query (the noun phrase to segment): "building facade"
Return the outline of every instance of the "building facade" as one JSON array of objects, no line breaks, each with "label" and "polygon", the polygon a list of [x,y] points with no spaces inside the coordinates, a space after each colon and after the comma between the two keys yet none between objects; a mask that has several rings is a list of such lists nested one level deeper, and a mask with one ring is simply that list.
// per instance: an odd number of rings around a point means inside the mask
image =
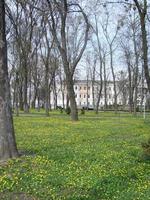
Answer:
[{"label": "building facade", "polygon": [[[78,109],[83,107],[87,108],[87,107],[92,109],[96,106],[98,99],[100,87],[100,85],[99,81],[95,81],[94,83],[91,81],[81,80],[79,80],[75,82],[74,86],[75,96]],[[104,92],[104,86],[102,87],[102,91],[100,97],[99,108],[102,109],[105,107],[106,102],[107,102],[107,106],[110,107],[114,105],[114,85],[112,81],[108,81],[107,84],[106,88],[106,92]],[[57,98],[52,91],[51,96],[51,104],[52,108],[54,108],[56,103],[56,98],[57,100],[57,106],[65,107],[63,106],[67,104],[67,91],[65,85],[63,90],[60,88],[62,88],[58,83],[57,88]],[[117,105],[121,106],[127,104],[128,104],[128,92],[127,92],[123,94],[123,90],[120,87],[119,83],[116,83],[117,93]],[[138,94],[138,102],[140,102],[141,98],[140,94],[139,96]]]}]

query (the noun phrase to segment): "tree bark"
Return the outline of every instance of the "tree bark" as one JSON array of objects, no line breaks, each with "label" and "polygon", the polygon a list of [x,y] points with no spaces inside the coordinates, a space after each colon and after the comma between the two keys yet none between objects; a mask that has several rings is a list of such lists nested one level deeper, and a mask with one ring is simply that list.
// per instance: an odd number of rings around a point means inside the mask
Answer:
[{"label": "tree bark", "polygon": [[14,157],[18,156],[18,153],[15,138],[13,124],[12,113],[11,108],[10,93],[10,89],[8,76],[7,57],[7,46],[6,42],[5,23],[5,5],[4,0],[1,0],[0,3],[0,160],[5,160]]},{"label": "tree bark", "polygon": [[139,70],[139,58],[137,46],[136,37],[136,31],[134,27],[133,28],[133,42],[134,46],[135,60],[135,71],[134,86],[134,115],[136,115],[137,109],[137,104],[138,90],[138,84]]},{"label": "tree bark", "polygon": [[22,112],[23,110],[23,90],[22,92],[23,89],[22,82],[21,85],[19,88],[19,107]]},{"label": "tree bark", "polygon": [[46,116],[49,116],[49,69],[48,62],[45,67],[45,108]]},{"label": "tree bark", "polygon": [[75,97],[74,86],[71,76],[69,79],[69,76],[66,76],[67,90],[70,103],[71,113],[71,120],[74,121],[78,121],[78,113]]},{"label": "tree bark", "polygon": [[117,93],[116,82],[116,78],[114,70],[113,61],[113,52],[111,44],[110,46],[110,65],[112,73],[113,81],[113,85],[114,89],[113,87],[114,93],[114,105],[115,113],[117,113]]},{"label": "tree bark", "polygon": [[28,89],[28,73],[27,64],[25,61],[24,66],[24,112],[27,113],[29,112],[28,97],[27,99]]},{"label": "tree bark", "polygon": [[100,58],[100,76],[99,74],[100,78],[100,84],[98,90],[98,96],[96,106],[96,114],[98,114],[100,101],[102,94],[103,84],[102,71],[103,63],[101,59],[103,58]]},{"label": "tree bark", "polygon": [[128,72],[129,86],[129,110],[132,114],[133,108],[133,95],[132,90],[133,92],[132,87],[132,80],[131,69],[129,63],[128,64]]},{"label": "tree bark", "polygon": [[134,0],[136,7],[137,7],[140,18],[141,31],[142,37],[142,42],[143,58],[143,64],[145,76],[148,88],[149,94],[150,92],[150,76],[148,64],[148,43],[147,38],[146,21],[147,11],[148,9],[147,0],[143,0],[143,5],[141,5],[141,4],[138,0]]},{"label": "tree bark", "polygon": [[108,106],[107,105],[107,81],[106,72],[106,68],[105,57],[104,59],[104,95],[105,107],[104,105],[105,110],[106,110]]},{"label": "tree bark", "polygon": [[141,20],[141,24],[142,38],[143,57],[144,65],[143,64],[144,68],[145,76],[147,83],[149,94],[150,92],[150,77],[148,63],[148,49],[147,34],[145,22],[145,19],[143,15],[141,15],[141,19],[139,20]]},{"label": "tree bark", "polygon": [[18,107],[19,98],[18,93],[19,95],[19,88],[18,87],[19,83],[18,72],[16,72],[16,89],[15,94],[16,98],[15,105],[16,116],[19,116],[19,105]]}]

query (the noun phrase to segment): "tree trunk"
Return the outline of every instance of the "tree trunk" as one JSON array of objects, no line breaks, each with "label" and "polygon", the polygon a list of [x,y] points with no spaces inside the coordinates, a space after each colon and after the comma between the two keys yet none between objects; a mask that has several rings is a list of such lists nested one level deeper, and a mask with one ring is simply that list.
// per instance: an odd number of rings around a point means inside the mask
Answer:
[{"label": "tree trunk", "polygon": [[65,105],[64,98],[64,92],[62,92],[62,101],[63,109],[65,109]]},{"label": "tree trunk", "polygon": [[78,114],[77,107],[75,99],[75,94],[73,84],[71,80],[68,80],[67,87],[68,94],[70,102],[71,114],[71,120],[74,121],[78,121]]},{"label": "tree trunk", "polygon": [[[78,121],[78,112],[75,98],[74,85],[73,77],[70,75],[69,76],[69,71],[68,73],[67,69],[65,69],[66,71],[66,78],[67,92],[70,103],[71,115],[71,120],[74,121]],[[69,66],[69,63],[68,64]]]},{"label": "tree trunk", "polygon": [[12,96],[11,94],[12,102],[12,109],[14,110],[15,109],[16,95],[16,82],[14,85],[14,90]]},{"label": "tree trunk", "polygon": [[95,86],[94,88],[95,82],[95,72],[96,70],[94,65],[92,73],[92,99],[93,103],[92,101],[93,107],[94,111],[95,109]]},{"label": "tree trunk", "polygon": [[48,62],[45,67],[45,108],[46,116],[49,116],[49,69]]},{"label": "tree trunk", "polygon": [[102,73],[103,63],[101,59],[102,59],[100,56],[100,76],[99,74],[100,78],[100,85],[98,91],[98,96],[96,106],[96,114],[98,114],[100,100],[102,95],[103,83]]},{"label": "tree trunk", "polygon": [[88,90],[89,86],[89,78],[87,74],[86,86],[87,88],[86,95],[87,99],[86,97],[86,102],[87,106],[86,109],[88,112],[89,104],[89,88]]},{"label": "tree trunk", "polygon": [[57,105],[58,107],[57,102],[57,94],[56,81],[55,76],[53,82],[53,87],[54,101],[54,109],[58,110],[57,109]]},{"label": "tree trunk", "polygon": [[37,105],[38,103],[37,107],[37,111],[40,112],[40,96],[39,92],[40,93],[38,88],[37,97]]},{"label": "tree trunk", "polygon": [[137,48],[136,37],[136,33],[135,31],[137,30],[133,30],[133,40],[134,46],[135,60],[135,66],[136,64],[135,68],[136,66],[135,73],[134,84],[135,88],[134,89],[134,115],[136,115],[137,109],[137,104],[138,90],[138,83],[139,69],[139,57]]},{"label": "tree trunk", "polygon": [[66,96],[66,103],[65,108],[66,110],[69,106],[69,98],[67,93]]},{"label": "tree trunk", "polygon": [[19,89],[19,107],[22,112],[23,110],[23,98],[22,85],[21,85]]},{"label": "tree trunk", "polygon": [[106,64],[104,59],[104,97],[105,105],[105,109],[107,109],[107,84],[106,71]]},{"label": "tree trunk", "polygon": [[5,160],[14,157],[18,156],[18,152],[17,150],[14,132],[12,114],[11,108],[10,93],[10,89],[8,77],[7,57],[7,46],[6,42],[5,25],[5,9],[4,0],[1,0],[0,3],[0,160]]},{"label": "tree trunk", "polygon": [[115,113],[117,113],[117,94],[116,83],[116,79],[113,65],[113,53],[112,46],[110,46],[110,65],[112,73],[113,80],[114,94],[114,105]]},{"label": "tree trunk", "polygon": [[15,93],[16,99],[15,104],[16,116],[19,116],[19,105],[18,107],[19,98],[18,93],[19,95],[19,86],[18,88],[19,83],[18,72],[16,74],[16,89]]},{"label": "tree trunk", "polygon": [[140,110],[142,113],[143,109],[144,95],[144,78],[145,80],[144,73],[144,68],[142,68],[142,73],[141,82],[142,86],[141,84],[141,89],[140,94],[141,92],[140,96],[141,96],[140,106]]},{"label": "tree trunk", "polygon": [[148,88],[149,94],[150,92],[150,77],[148,63],[148,48],[147,35],[146,26],[145,22],[146,18],[144,15],[145,14],[141,14],[140,18],[141,24],[142,40],[143,56],[144,66],[143,64],[144,68],[145,76]]},{"label": "tree trunk", "polygon": [[27,113],[29,112],[28,100],[27,96],[28,92],[28,75],[27,64],[25,61],[24,66],[24,112]]},{"label": "tree trunk", "polygon": [[128,70],[129,82],[129,110],[132,114],[133,108],[133,99],[132,88],[132,84],[131,71],[130,66],[128,66]]}]

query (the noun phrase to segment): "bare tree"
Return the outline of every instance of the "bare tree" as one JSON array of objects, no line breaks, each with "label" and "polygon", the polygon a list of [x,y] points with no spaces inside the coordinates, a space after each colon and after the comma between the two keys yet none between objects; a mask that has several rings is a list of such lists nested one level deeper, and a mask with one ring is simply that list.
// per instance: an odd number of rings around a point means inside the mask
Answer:
[{"label": "bare tree", "polygon": [[106,15],[106,21],[105,23],[101,23],[104,35],[108,44],[110,53],[110,66],[112,74],[113,82],[114,98],[114,104],[115,112],[117,112],[117,92],[116,79],[114,67],[114,62],[113,55],[114,57],[114,52],[116,49],[116,47],[114,47],[115,42],[118,34],[118,32],[120,28],[119,21],[117,24],[115,28],[114,34],[112,37],[108,31],[108,26],[110,22],[109,21],[109,13],[107,10]]},{"label": "bare tree", "polygon": [[148,4],[147,0],[143,0],[143,2],[142,2],[138,0],[133,0],[138,10],[139,15],[140,19],[140,23],[142,38],[142,43],[143,59],[143,64],[145,75],[145,77],[146,79],[149,92],[150,94],[150,76],[148,62],[148,44],[147,37],[146,20],[147,16]]},{"label": "bare tree", "polygon": [[100,41],[99,34],[98,21],[96,15],[95,16],[95,28],[93,28],[95,35],[96,35],[97,47],[94,48],[96,51],[98,55],[99,61],[99,69],[97,73],[98,73],[99,81],[97,84],[98,84],[97,98],[96,107],[95,112],[96,110],[96,114],[98,114],[99,107],[101,96],[102,98],[103,82],[103,66],[105,63],[105,55],[103,55],[104,49],[102,46],[101,42]]},{"label": "bare tree", "polygon": [[10,89],[8,77],[7,58],[7,47],[6,40],[5,25],[6,27],[5,20],[5,4],[4,0],[1,0],[0,3],[0,160],[4,160],[10,158],[18,156],[18,152],[17,150],[14,132],[12,114],[11,108],[10,93]]},{"label": "bare tree", "polygon": [[[80,5],[76,3],[70,3],[66,0],[60,1],[53,1],[47,0],[50,12],[50,19],[49,23],[51,30],[52,33],[55,39],[56,44],[58,48],[59,49],[63,64],[64,70],[66,77],[66,81],[68,96],[70,101],[71,113],[71,119],[75,121],[78,120],[78,115],[75,97],[75,94],[73,86],[74,86],[73,78],[76,67],[80,60],[86,47],[88,39],[89,25],[88,19],[86,15]],[[84,19],[86,27],[84,40],[83,45],[80,50],[78,54],[75,56],[72,63],[68,58],[68,45],[66,29],[67,18],[69,13],[73,12],[71,8],[76,8],[75,12],[81,13]],[[60,24],[59,22],[60,28],[60,34],[58,34],[58,29],[57,25],[58,21],[58,15],[60,18]]]},{"label": "bare tree", "polygon": [[136,15],[135,10],[130,11],[130,15],[126,17],[125,25],[126,23],[126,25],[122,31],[122,33],[120,34],[122,50],[123,50],[126,64],[128,69],[128,81],[129,101],[129,107],[130,112],[134,112],[134,114],[136,114],[137,106],[138,93],[138,89],[140,78],[139,73],[141,61],[141,39],[139,25],[139,20],[137,17],[137,13]]}]

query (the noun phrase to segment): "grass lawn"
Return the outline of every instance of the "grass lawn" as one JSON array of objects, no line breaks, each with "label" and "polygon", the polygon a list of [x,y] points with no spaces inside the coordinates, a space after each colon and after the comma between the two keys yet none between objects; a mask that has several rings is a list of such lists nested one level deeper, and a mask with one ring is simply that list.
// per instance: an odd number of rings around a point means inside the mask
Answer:
[{"label": "grass lawn", "polygon": [[8,163],[0,164],[0,200],[22,199],[49,200],[59,200],[63,199],[68,200],[106,200],[110,199],[127,200],[150,200],[150,163],[141,161],[139,158],[142,153],[141,142],[146,141],[150,135],[150,121],[144,122],[140,116],[135,118],[128,114],[101,113],[97,116],[91,111],[84,116],[80,117],[80,121],[75,123],[71,122],[68,116],[55,112],[50,114],[50,117],[45,117],[43,111],[40,115],[35,112],[30,115],[22,115],[19,117],[14,117],[15,128],[17,139],[18,148],[24,155],[18,159],[10,160]]}]

